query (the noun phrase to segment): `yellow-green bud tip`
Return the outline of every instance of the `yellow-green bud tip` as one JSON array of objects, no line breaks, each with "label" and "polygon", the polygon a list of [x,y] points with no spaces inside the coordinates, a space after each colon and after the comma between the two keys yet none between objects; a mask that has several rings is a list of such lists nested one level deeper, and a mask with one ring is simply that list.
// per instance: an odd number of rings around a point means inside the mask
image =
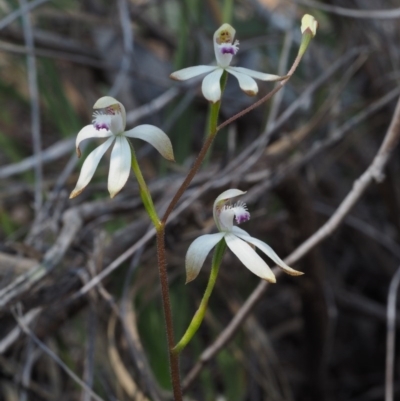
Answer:
[{"label": "yellow-green bud tip", "polygon": [[314,37],[315,37],[318,25],[317,21],[313,16],[309,14],[305,14],[302,19],[301,24],[301,33],[303,34],[307,32],[311,34],[313,38]]}]

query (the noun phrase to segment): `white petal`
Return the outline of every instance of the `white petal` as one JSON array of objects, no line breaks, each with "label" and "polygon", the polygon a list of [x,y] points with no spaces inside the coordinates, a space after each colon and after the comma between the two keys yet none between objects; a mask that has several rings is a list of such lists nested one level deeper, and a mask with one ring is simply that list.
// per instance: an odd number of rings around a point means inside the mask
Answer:
[{"label": "white petal", "polygon": [[[122,134],[124,132],[126,125],[126,117],[125,112],[121,113],[116,112],[116,114],[111,116],[111,120],[110,118],[111,123],[110,130],[116,135]],[[123,108],[122,104],[121,105]]]},{"label": "white petal", "polygon": [[190,246],[187,252],[186,257],[185,265],[186,269],[186,283],[190,282],[196,278],[207,256],[213,247],[223,238],[225,234],[221,232],[214,234],[209,234],[201,236],[194,241]]},{"label": "white petal", "polygon": [[273,283],[277,281],[272,271],[263,259],[254,251],[252,247],[245,242],[234,235],[229,233],[228,232],[225,236],[226,243],[230,249],[246,267],[256,275],[263,279]]},{"label": "white petal", "polygon": [[85,160],[82,166],[79,178],[75,188],[71,193],[70,196],[71,199],[79,195],[88,184],[93,176],[96,169],[101,158],[109,147],[110,147],[115,138],[111,137],[105,142],[101,145],[92,151]]},{"label": "white petal", "polygon": [[250,237],[250,234],[248,233],[244,230],[237,226],[233,226],[232,230],[230,231],[234,234],[244,239],[243,237],[246,236]]},{"label": "white petal", "polygon": [[233,227],[233,220],[235,215],[233,210],[230,208],[222,208],[222,209],[219,213],[215,213],[217,218],[215,221],[217,226],[220,231],[224,231],[231,232],[231,231]]},{"label": "white petal", "polygon": [[202,92],[205,98],[214,104],[220,100],[221,96],[220,78],[222,77],[223,69],[218,67],[215,71],[212,72],[203,79],[202,86]]},{"label": "white petal", "polygon": [[[247,232],[243,233],[239,233],[238,230],[234,230],[236,235],[241,238],[245,241],[254,245],[264,253],[271,259],[281,268],[287,273],[291,275],[296,276],[303,275],[304,273],[293,269],[286,264],[275,252],[269,245],[264,242],[260,240],[250,236]],[[234,227],[237,228],[239,227]]]},{"label": "white petal", "polygon": [[136,127],[130,130],[125,132],[124,135],[131,138],[136,138],[141,139],[151,144],[154,148],[158,150],[161,155],[168,160],[174,161],[174,156],[171,142],[168,136],[160,129],[152,125],[145,124]]},{"label": "white petal", "polygon": [[126,183],[129,176],[131,165],[131,153],[130,146],[127,139],[122,136],[116,137],[116,142],[114,146],[111,154],[110,163],[110,167],[108,179],[108,189],[112,199],[122,188]]},{"label": "white petal", "polygon": [[278,81],[286,78],[278,75],[269,74],[256,71],[242,67],[230,67],[226,69],[230,72],[232,71],[232,70],[239,73],[247,75],[253,78],[258,79],[265,81]]},{"label": "white petal", "polygon": [[249,76],[238,72],[229,67],[226,70],[237,78],[239,83],[240,88],[247,94],[250,96],[255,96],[258,92],[258,88],[257,84],[255,80]]},{"label": "white petal", "polygon": [[78,134],[76,140],[76,151],[79,158],[81,154],[79,147],[80,143],[84,140],[90,138],[104,138],[112,136],[112,132],[104,129],[98,130],[92,125],[88,125],[84,127],[83,127]]},{"label": "white petal", "polygon": [[202,65],[198,66],[195,66],[182,69],[175,72],[170,75],[170,78],[176,80],[186,80],[197,76],[206,73],[213,71],[219,67],[213,66],[209,66]]},{"label": "white petal", "polygon": [[231,54],[227,53],[223,54],[221,49],[221,45],[214,43],[214,47],[215,55],[218,66],[225,68],[229,66],[232,60],[233,56],[233,54]]}]

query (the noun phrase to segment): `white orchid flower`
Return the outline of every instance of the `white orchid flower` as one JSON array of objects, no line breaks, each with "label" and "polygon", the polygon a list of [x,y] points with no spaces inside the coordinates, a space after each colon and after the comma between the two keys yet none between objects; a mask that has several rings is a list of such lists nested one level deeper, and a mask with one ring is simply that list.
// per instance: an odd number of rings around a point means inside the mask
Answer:
[{"label": "white orchid flower", "polygon": [[250,215],[245,204],[240,201],[232,206],[226,204],[230,199],[246,193],[238,189],[230,189],[218,196],[214,203],[213,212],[215,222],[219,231],[218,233],[204,235],[196,239],[190,246],[186,255],[186,282],[188,283],[196,278],[207,256],[213,247],[224,238],[228,247],[249,270],[261,278],[270,282],[275,283],[276,279],[274,274],[271,269],[267,264],[256,252],[252,246],[256,247],[268,256],[274,262],[287,273],[296,276],[304,274],[289,267],[283,260],[281,260],[271,247],[262,241],[252,237],[245,231],[233,225],[233,218],[238,224],[250,220]]},{"label": "white orchid flower", "polygon": [[131,165],[131,146],[126,137],[141,139],[149,143],[156,148],[163,157],[170,161],[174,161],[173,149],[170,141],[167,135],[160,129],[154,126],[146,124],[138,126],[125,132],[126,122],[126,114],[124,106],[114,98],[106,96],[99,99],[93,107],[94,111],[92,124],[84,127],[78,134],[76,140],[76,151],[79,158],[81,154],[79,146],[82,141],[89,138],[108,138],[104,143],[96,148],[88,155],[83,164],[78,181],[74,190],[70,193],[70,198],[74,198],[80,194],[88,184],[92,178],[100,160],[106,151],[115,143],[111,153],[110,162],[110,168],[108,178],[108,189],[112,199],[122,188],[126,183],[130,173]]},{"label": "white orchid flower", "polygon": [[233,41],[236,30],[230,25],[225,23],[215,32],[213,38],[214,48],[217,66],[207,66],[203,65],[190,67],[182,69],[171,74],[169,77],[175,80],[186,80],[208,72],[208,75],[203,79],[202,86],[202,92],[205,98],[214,104],[219,101],[221,97],[220,79],[224,70],[236,77],[239,83],[240,88],[248,95],[253,96],[258,93],[258,86],[253,78],[259,79],[265,81],[277,81],[286,78],[276,75],[268,74],[241,67],[231,67],[230,64],[234,55],[239,51],[239,41]]}]

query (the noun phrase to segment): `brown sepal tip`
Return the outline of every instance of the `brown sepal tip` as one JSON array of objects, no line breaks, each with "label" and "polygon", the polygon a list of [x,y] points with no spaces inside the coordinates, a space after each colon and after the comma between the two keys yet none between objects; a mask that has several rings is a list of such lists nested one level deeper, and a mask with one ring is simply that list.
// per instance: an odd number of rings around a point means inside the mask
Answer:
[{"label": "brown sepal tip", "polygon": [[82,193],[83,189],[78,190],[76,191],[77,190],[72,191],[69,197],[69,199],[72,199],[76,197]]},{"label": "brown sepal tip", "polygon": [[304,272],[297,271],[295,272],[284,270],[285,272],[286,273],[291,276],[301,276],[305,274]]}]

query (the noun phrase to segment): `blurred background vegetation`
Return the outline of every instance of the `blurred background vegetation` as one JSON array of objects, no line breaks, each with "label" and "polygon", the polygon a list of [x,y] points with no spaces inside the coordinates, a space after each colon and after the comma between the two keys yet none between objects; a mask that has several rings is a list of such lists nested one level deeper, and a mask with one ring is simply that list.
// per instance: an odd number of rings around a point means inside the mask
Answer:
[{"label": "blurred background vegetation", "polygon": [[[134,141],[141,166],[159,210],[164,210],[200,149],[206,130],[208,104],[201,95],[199,79],[177,84],[167,78],[176,69],[214,62],[212,35],[222,22],[231,22],[241,43],[236,65],[283,76],[295,58],[300,40],[300,19],[308,11],[320,22],[318,32],[291,81],[270,101],[219,132],[212,153],[185,196],[186,203],[168,225],[166,241],[176,336],[181,337],[202,297],[210,268],[209,258],[197,280],[185,286],[184,254],[195,237],[213,230],[212,205],[216,195],[231,187],[249,191],[245,199],[253,219],[242,228],[271,245],[283,258],[325,223],[375,156],[388,127],[400,89],[400,3],[395,0],[325,0],[320,2],[284,0],[35,0],[29,1],[0,0],[0,400],[91,400],[90,388],[104,400],[165,400],[171,398],[154,238],[142,241],[151,224],[140,203],[137,185],[133,176],[115,200],[109,200],[106,186],[109,154],[102,160],[91,183],[76,200],[67,199],[76,182],[81,164],[74,152],[76,133],[91,121],[92,106],[99,97],[109,94],[121,101],[128,111],[128,128],[145,123],[157,125],[172,138],[177,164],[164,162],[148,145]],[[277,284],[269,287],[245,321],[213,358],[201,365],[201,353],[217,339],[259,282],[231,253],[226,254],[204,324],[182,355],[181,368],[187,400],[272,401],[310,400],[373,401],[384,398],[386,307],[389,286],[400,259],[400,158],[397,150],[385,172],[386,180],[372,186],[331,237],[309,253],[293,267],[306,273],[303,277],[280,277]],[[221,122],[256,101],[240,91],[236,80],[230,76],[222,104]],[[117,268],[85,296],[75,296],[79,289],[128,250],[127,257],[114,263]],[[259,82],[260,97],[273,88],[273,84]],[[87,384],[84,388],[66,372],[67,367]],[[394,391],[400,400],[400,382],[395,374]],[[92,140],[82,153],[85,157],[97,144]],[[394,10],[385,19],[377,10]],[[194,366],[200,367],[192,379],[187,376]]]}]

